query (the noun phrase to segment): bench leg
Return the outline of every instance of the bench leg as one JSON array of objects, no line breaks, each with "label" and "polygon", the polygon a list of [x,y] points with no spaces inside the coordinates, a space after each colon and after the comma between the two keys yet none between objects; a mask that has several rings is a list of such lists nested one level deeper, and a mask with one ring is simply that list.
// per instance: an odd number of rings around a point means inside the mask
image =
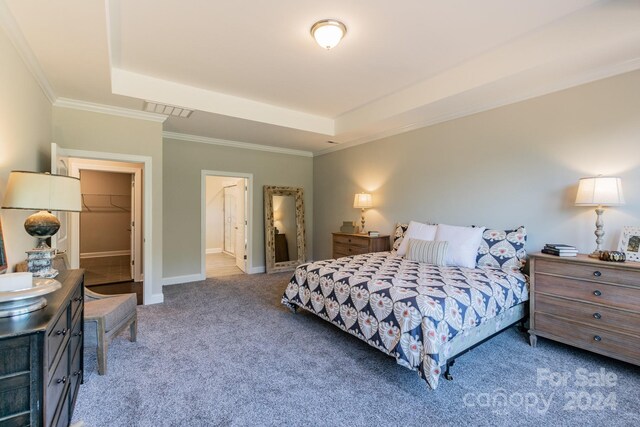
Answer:
[{"label": "bench leg", "polygon": [[137,316],[135,316],[130,326],[130,341],[132,342],[136,342],[137,340]]},{"label": "bench leg", "polygon": [[98,340],[97,354],[98,374],[101,375],[105,375],[107,368],[107,355],[108,345],[103,336],[102,339]]},{"label": "bench leg", "polygon": [[97,323],[97,332],[96,336],[97,340],[97,357],[98,371],[99,375],[105,375],[107,370],[107,358],[108,344],[105,331],[104,319],[99,319]]}]

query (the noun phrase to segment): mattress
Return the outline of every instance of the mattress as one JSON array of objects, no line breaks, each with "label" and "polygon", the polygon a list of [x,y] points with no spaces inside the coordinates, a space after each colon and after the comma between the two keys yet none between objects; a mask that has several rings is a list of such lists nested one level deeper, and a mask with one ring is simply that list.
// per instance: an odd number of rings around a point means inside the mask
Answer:
[{"label": "mattress", "polygon": [[397,363],[415,371],[433,388],[437,387],[441,369],[446,363],[448,357],[494,333],[519,315],[524,316],[522,303],[528,300],[528,283],[526,277],[519,271],[509,269],[444,267],[410,261],[388,252],[379,252],[303,264],[296,269],[284,292],[282,303],[291,308],[300,307],[330,322],[396,359]]}]

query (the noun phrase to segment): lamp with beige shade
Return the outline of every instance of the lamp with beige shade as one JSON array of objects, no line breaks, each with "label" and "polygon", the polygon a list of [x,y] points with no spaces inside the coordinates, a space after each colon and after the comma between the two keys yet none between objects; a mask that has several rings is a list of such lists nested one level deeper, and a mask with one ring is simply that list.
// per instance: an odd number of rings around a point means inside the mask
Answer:
[{"label": "lamp with beige shade", "polygon": [[25,230],[32,236],[38,238],[38,244],[35,249],[28,251],[28,270],[38,277],[56,277],[57,271],[50,266],[54,251],[47,245],[46,240],[57,233],[60,227],[60,221],[49,211],[63,211],[78,212],[82,210],[81,201],[80,180],[73,177],[44,173],[21,171],[12,171],[9,177],[2,207],[4,209],[13,209],[34,210],[38,211],[27,218],[24,224]]},{"label": "lamp with beige shade", "polygon": [[357,193],[354,198],[354,202],[353,207],[361,209],[361,228],[360,233],[365,234],[365,219],[364,212],[365,214],[365,209],[373,207],[372,199],[372,195],[368,193]]},{"label": "lamp with beige shade", "polygon": [[596,206],[595,210],[597,215],[595,235],[596,235],[596,249],[589,256],[595,258],[599,258],[604,234],[604,224],[602,218],[604,211],[603,207],[625,205],[621,182],[621,178],[615,177],[595,176],[595,177],[580,178],[579,184],[575,202],[576,206]]}]

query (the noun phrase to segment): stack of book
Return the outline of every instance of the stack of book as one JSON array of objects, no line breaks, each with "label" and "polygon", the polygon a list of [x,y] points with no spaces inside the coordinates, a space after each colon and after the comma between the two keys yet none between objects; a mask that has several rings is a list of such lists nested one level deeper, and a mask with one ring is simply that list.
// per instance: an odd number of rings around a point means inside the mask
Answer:
[{"label": "stack of book", "polygon": [[574,246],[563,244],[546,244],[544,248],[543,248],[541,252],[547,254],[564,257],[574,257],[578,255],[578,250]]}]

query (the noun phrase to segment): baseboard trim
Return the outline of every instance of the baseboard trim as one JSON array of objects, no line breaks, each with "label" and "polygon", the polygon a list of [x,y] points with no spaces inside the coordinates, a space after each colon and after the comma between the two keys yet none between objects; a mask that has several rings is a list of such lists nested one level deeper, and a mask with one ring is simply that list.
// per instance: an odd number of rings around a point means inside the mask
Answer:
[{"label": "baseboard trim", "polygon": [[131,250],[121,250],[117,251],[111,251],[95,252],[81,253],[80,255],[80,259],[93,258],[109,257],[116,256],[127,256],[131,254]]},{"label": "baseboard trim", "polygon": [[206,250],[206,254],[211,254],[220,253],[222,252],[222,248],[209,248],[207,249]]},{"label": "baseboard trim", "polygon": [[159,304],[164,302],[164,295],[161,293],[153,293],[155,294],[151,294],[150,298],[146,299],[145,298],[144,305],[146,305]]},{"label": "baseboard trim", "polygon": [[202,281],[206,279],[205,275],[201,274],[193,274],[189,275],[177,276],[171,277],[167,277],[162,279],[162,286],[169,286],[173,285],[193,282]]},{"label": "baseboard trim", "polygon": [[248,269],[247,273],[250,274],[256,274],[265,273],[266,271],[266,270],[265,266],[260,266],[256,267],[252,267]]}]

